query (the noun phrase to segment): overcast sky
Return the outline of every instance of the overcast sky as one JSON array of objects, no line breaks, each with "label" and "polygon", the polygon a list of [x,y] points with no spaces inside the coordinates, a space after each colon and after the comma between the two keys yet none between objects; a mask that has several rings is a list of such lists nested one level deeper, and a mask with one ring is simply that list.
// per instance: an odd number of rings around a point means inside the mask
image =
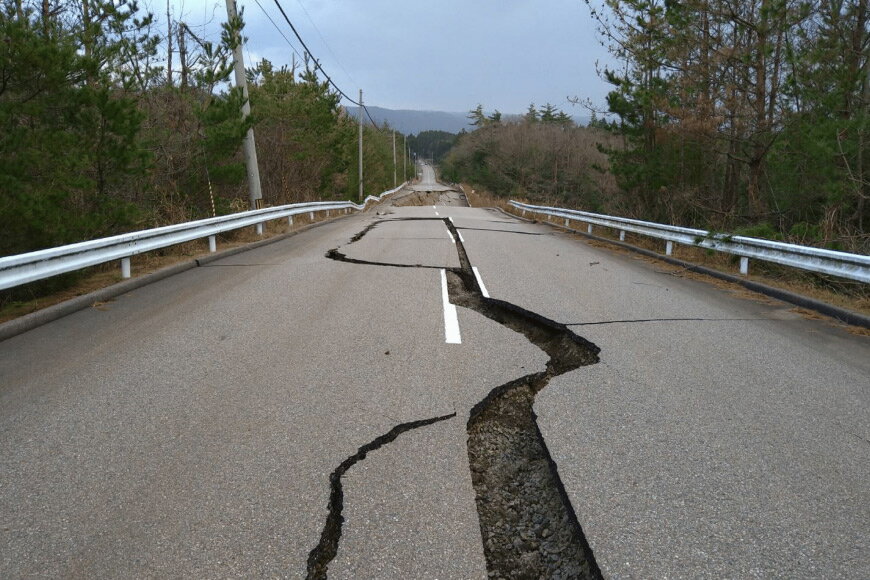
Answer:
[{"label": "overcast sky", "polygon": [[[362,87],[365,103],[395,109],[467,111],[482,103],[486,110],[498,109],[504,113],[522,113],[532,101],[540,106],[547,102],[563,107],[571,115],[585,115],[587,110],[568,104],[567,97],[589,98],[602,107],[608,86],[597,76],[595,62],[610,63],[605,49],[601,47],[584,0],[279,0],[304,40],[336,83],[353,98]],[[254,0],[237,0],[245,10],[247,43],[245,59],[267,58],[276,65],[289,64],[294,53]],[[172,0],[174,18],[183,20],[194,30],[217,40],[217,22],[227,19],[223,0]],[[277,9],[274,0],[258,0],[299,52],[303,52]],[[166,6],[158,0],[151,0],[151,10],[162,16]]]}]

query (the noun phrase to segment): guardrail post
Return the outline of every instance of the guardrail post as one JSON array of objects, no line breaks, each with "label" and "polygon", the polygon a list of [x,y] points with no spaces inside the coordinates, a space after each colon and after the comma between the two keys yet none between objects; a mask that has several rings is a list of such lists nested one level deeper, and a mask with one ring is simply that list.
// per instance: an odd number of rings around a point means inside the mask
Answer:
[{"label": "guardrail post", "polygon": [[263,222],[256,224],[256,234],[262,236],[263,234]]},{"label": "guardrail post", "polygon": [[216,237],[217,236],[213,235],[208,237],[209,252],[214,253],[217,251],[216,241]]},{"label": "guardrail post", "polygon": [[131,264],[130,257],[126,257],[121,259],[121,272],[122,278],[127,279],[131,278]]},{"label": "guardrail post", "polygon": [[310,217],[311,221],[314,221],[315,217],[314,216],[314,212],[310,212]]},{"label": "guardrail post", "polygon": [[569,227],[569,219],[565,217],[564,224],[566,228]]},{"label": "guardrail post", "polygon": [[624,242],[626,233],[624,230],[620,230],[619,235],[619,240]]},{"label": "guardrail post", "polygon": [[740,257],[740,264],[739,266],[741,275],[748,275],[749,262],[749,258],[747,257]]},{"label": "guardrail post", "polygon": [[665,252],[668,256],[672,255],[673,251],[673,242],[671,241],[667,241],[666,244],[666,250]]},{"label": "guardrail post", "polygon": [[330,215],[330,210],[326,210],[326,217],[328,218]]},{"label": "guardrail post", "polygon": [[588,234],[592,234],[593,232],[593,226],[592,224],[588,224],[587,227],[587,232]]},{"label": "guardrail post", "polygon": [[288,226],[292,226],[294,222],[293,221],[293,216],[291,215],[289,216],[288,217]]},{"label": "guardrail post", "polygon": [[526,210],[524,209],[522,209],[522,215],[524,218],[526,214]]}]

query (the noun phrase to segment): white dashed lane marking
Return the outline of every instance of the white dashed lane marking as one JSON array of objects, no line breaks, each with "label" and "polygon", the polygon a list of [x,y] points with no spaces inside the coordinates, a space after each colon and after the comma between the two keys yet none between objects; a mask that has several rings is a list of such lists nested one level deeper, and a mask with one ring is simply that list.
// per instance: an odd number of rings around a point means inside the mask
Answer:
[{"label": "white dashed lane marking", "polygon": [[461,344],[461,337],[458,319],[457,309],[449,300],[449,296],[446,273],[445,269],[441,269],[442,298],[444,314],[445,342],[451,344]]}]

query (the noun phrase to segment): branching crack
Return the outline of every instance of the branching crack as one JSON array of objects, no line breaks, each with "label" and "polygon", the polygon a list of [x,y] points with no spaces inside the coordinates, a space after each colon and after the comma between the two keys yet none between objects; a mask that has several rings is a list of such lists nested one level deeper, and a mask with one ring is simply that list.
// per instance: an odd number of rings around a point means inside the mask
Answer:
[{"label": "branching crack", "polygon": [[615,324],[626,324],[656,322],[683,322],[687,321],[692,322],[724,322],[747,321],[757,321],[768,320],[764,318],[658,318],[654,319],[640,319],[618,320],[575,323],[568,323],[567,326],[589,326]]},{"label": "branching crack", "polygon": [[[523,335],[550,356],[545,371],[528,375],[497,387],[472,409],[467,426],[469,459],[490,578],[602,578],[601,574],[539,429],[533,407],[535,395],[548,385],[552,378],[583,366],[597,363],[600,348],[576,334],[567,326],[507,302],[483,297],[463,244],[457,242],[461,269],[447,274],[451,302],[467,307]],[[447,227],[456,234],[452,223],[447,222]]]},{"label": "branching crack", "polygon": [[462,231],[471,231],[494,232],[512,234],[531,236],[555,236],[556,232],[533,232],[512,230],[508,230],[489,228],[481,228],[461,227]]},{"label": "branching crack", "polygon": [[368,225],[368,226],[352,237],[349,243],[355,243],[361,239],[384,220],[378,220]]},{"label": "branching crack", "polygon": [[[567,326],[505,301],[484,297],[472,269],[467,253],[456,228],[448,218],[441,218],[456,241],[460,267],[446,269],[450,302],[471,309],[504,326],[521,334],[549,356],[545,370],[525,376],[495,388],[471,409],[467,427],[469,460],[489,578],[598,578],[602,576],[538,427],[533,407],[535,395],[553,378],[583,366],[598,363],[599,347],[576,334]],[[333,249],[326,257],[361,264],[399,266],[350,259]]]},{"label": "branching crack", "polygon": [[319,543],[309,554],[307,564],[307,580],[326,580],[328,566],[337,554],[338,545],[341,537],[344,519],[342,514],[344,502],[343,488],[341,479],[348,470],[358,462],[364,460],[368,454],[393,441],[402,433],[452,418],[456,416],[456,412],[452,414],[399,424],[386,433],[359,448],[357,452],[346,459],[330,474],[330,487],[329,510]]},{"label": "branching crack", "polygon": [[436,269],[443,269],[439,266],[430,266],[418,264],[404,264],[381,262],[363,260],[349,257],[336,249],[332,249],[327,252],[326,257],[337,261],[355,264],[380,266],[402,268],[413,268]]}]

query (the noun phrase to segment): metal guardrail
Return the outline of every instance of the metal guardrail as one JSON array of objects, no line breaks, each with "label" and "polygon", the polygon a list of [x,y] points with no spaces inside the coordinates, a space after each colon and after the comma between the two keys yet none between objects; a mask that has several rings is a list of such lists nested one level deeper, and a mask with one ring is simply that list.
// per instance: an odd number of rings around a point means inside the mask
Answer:
[{"label": "metal guardrail", "polygon": [[209,251],[216,252],[216,235],[225,232],[248,226],[256,226],[258,235],[262,233],[262,227],[265,222],[285,218],[292,224],[294,215],[309,213],[313,219],[316,212],[363,210],[369,202],[378,202],[401,189],[404,185],[376,196],[368,196],[362,205],[347,201],[301,203],[261,209],[130,233],[53,248],[0,258],[0,290],[115,260],[121,260],[122,278],[131,277],[130,256],[198,239],[209,238]]},{"label": "metal guardrail", "polygon": [[819,273],[829,274],[870,284],[870,256],[849,253],[797,245],[773,241],[655,223],[561,208],[525,204],[511,200],[509,204],[525,213],[530,212],[564,219],[567,227],[569,221],[579,221],[587,224],[587,232],[592,233],[593,225],[611,228],[620,231],[620,240],[624,241],[625,231],[666,240],[666,256],[672,253],[674,243],[705,248],[740,256],[740,274],[747,275],[749,258],[771,262]]}]

